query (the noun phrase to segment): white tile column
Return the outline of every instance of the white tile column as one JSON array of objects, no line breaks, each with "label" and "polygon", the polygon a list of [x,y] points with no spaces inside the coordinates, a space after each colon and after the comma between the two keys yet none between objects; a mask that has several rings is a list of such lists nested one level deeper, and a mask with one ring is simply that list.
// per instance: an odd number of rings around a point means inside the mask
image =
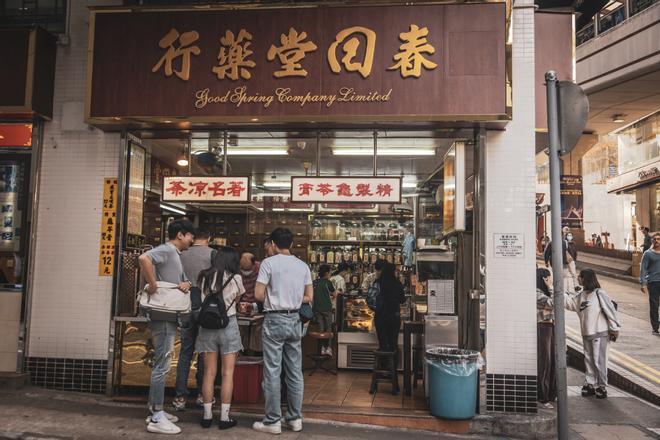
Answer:
[{"label": "white tile column", "polygon": [[[486,197],[486,298],[487,410],[527,413],[536,412],[536,387],[537,361],[535,289],[535,190],[536,186],[535,165],[535,82],[544,80],[534,77],[534,0],[515,0],[512,14],[513,50],[513,118],[504,131],[487,131],[485,187]],[[512,240],[508,250],[501,245],[502,240]],[[514,249],[516,243],[522,245],[521,249]]]}]

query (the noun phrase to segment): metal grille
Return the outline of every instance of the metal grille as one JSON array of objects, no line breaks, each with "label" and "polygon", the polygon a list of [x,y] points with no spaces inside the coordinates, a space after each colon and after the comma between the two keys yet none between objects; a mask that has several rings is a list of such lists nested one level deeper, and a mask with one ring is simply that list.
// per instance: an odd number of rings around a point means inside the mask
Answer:
[{"label": "metal grille", "polygon": [[374,347],[361,346],[357,345],[349,345],[347,348],[348,360],[347,364],[348,368],[368,369],[372,369],[374,357],[373,353]]},{"label": "metal grille", "polygon": [[117,316],[136,316],[137,310],[135,296],[139,286],[139,271],[138,258],[141,254],[139,250],[123,250],[121,256],[120,281],[118,290],[117,311]]}]

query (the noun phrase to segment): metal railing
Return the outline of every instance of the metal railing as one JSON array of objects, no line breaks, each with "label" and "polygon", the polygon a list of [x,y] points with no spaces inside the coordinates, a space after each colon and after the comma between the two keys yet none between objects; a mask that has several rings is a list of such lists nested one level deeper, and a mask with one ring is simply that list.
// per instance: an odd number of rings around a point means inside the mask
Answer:
[{"label": "metal railing", "polygon": [[660,0],[624,0],[622,6],[604,15],[600,12],[583,28],[576,32],[576,45],[579,46],[605,32],[616,27],[637,14],[647,9],[660,1]]}]

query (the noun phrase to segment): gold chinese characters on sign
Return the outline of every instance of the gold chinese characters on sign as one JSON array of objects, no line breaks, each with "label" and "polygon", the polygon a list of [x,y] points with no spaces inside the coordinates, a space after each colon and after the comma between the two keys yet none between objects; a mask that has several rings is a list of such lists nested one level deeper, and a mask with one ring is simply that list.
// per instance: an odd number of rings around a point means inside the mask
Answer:
[{"label": "gold chinese characters on sign", "polygon": [[[181,34],[175,29],[171,29],[159,42],[159,47],[168,50],[152,69],[152,72],[157,72],[164,65],[165,75],[169,77],[174,73],[178,77],[184,81],[188,81],[190,77],[191,55],[199,55],[201,52],[198,46],[191,45],[199,39],[199,33],[195,31],[187,32]],[[173,61],[180,57],[181,57],[181,70],[175,70],[173,66]]]},{"label": "gold chinese characters on sign", "polygon": [[116,216],[117,208],[118,178],[104,178],[103,202],[100,243],[99,268],[99,276],[112,276],[114,267],[115,255],[115,243],[117,228],[117,220]]},{"label": "gold chinese characters on sign", "polygon": [[284,34],[281,35],[281,46],[277,47],[273,44],[270,48],[267,55],[268,61],[273,61],[277,55],[282,65],[282,70],[274,72],[274,76],[278,78],[286,76],[297,76],[306,77],[308,73],[300,63],[305,57],[307,52],[317,51],[317,47],[313,42],[309,41],[305,42],[308,33],[304,32],[298,33],[294,28],[290,28],[288,35]]},{"label": "gold chinese characters on sign", "polygon": [[[339,74],[344,70],[348,72],[356,72],[364,78],[370,77],[373,67],[377,36],[373,30],[362,26],[352,26],[339,31],[327,51],[327,60],[332,73]],[[252,49],[253,35],[242,27],[237,34],[228,29],[220,39],[220,49],[217,58],[219,64],[211,68],[219,80],[249,80],[252,76],[251,70],[257,66],[254,56],[259,56]],[[398,53],[392,56],[396,63],[386,69],[391,71],[398,70],[403,78],[413,77],[418,79],[422,74],[422,69],[434,70],[438,65],[427,57],[435,54],[436,49],[428,40],[429,28],[411,24],[408,31],[399,34],[399,38],[402,42]],[[201,37],[196,30],[181,33],[173,27],[157,44],[167,51],[152,68],[153,73],[163,70],[166,77],[174,75],[184,81],[190,80],[192,55],[199,56],[202,50],[194,43]],[[275,78],[292,77],[307,77],[308,73],[302,63],[308,53],[315,52],[318,48],[306,32],[290,27],[288,33],[280,35],[280,45],[271,44],[265,58],[271,62],[277,60],[281,67],[272,74]],[[175,61],[180,65],[180,70],[175,67]]]}]

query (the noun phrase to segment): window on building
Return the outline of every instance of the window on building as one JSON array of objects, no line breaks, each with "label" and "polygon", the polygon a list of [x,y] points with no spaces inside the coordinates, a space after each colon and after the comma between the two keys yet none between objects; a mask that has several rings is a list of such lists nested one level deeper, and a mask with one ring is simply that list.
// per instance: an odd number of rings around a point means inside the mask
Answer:
[{"label": "window on building", "polygon": [[583,157],[581,161],[583,180],[583,184],[589,184],[604,185],[608,179],[617,175],[618,153],[616,138],[612,136],[602,136],[599,140]]},{"label": "window on building", "polygon": [[604,32],[616,26],[621,23],[625,20],[625,12],[624,3],[621,1],[612,1],[599,12],[599,23],[600,25],[599,32]]},{"label": "window on building", "polygon": [[659,112],[617,133],[619,161],[619,172],[624,173],[635,169],[648,163],[658,159],[660,156],[660,112]]},{"label": "window on building", "polygon": [[9,27],[13,27],[40,26],[54,34],[64,33],[66,21],[66,8],[67,4],[66,0],[0,0],[0,26]]}]

